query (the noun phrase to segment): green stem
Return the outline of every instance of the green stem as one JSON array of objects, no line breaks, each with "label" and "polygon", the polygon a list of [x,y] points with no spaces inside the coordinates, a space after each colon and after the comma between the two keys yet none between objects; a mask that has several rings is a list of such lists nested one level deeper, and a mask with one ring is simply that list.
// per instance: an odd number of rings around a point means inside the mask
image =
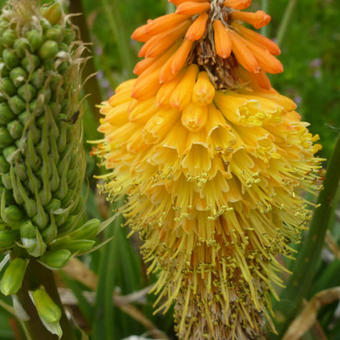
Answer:
[{"label": "green stem", "polygon": [[57,336],[51,334],[43,325],[37,313],[36,309],[29,296],[29,291],[36,289],[42,285],[44,287],[51,298],[60,308],[62,312],[62,317],[60,322],[63,333],[62,340],[76,340],[72,327],[67,318],[59,296],[52,271],[49,270],[41,265],[33,259],[28,266],[24,279],[22,287],[18,294],[19,301],[30,318],[26,323],[27,330],[32,339],[33,340],[52,340],[57,339]]},{"label": "green stem", "polygon": [[120,56],[121,63],[127,76],[131,77],[134,63],[134,59],[133,55],[129,46],[129,42],[130,40],[127,35],[126,30],[118,10],[118,6],[115,0],[107,1],[109,0],[102,0],[104,8],[105,13],[108,18],[108,23],[117,42],[118,46],[118,52]]},{"label": "green stem", "polygon": [[[102,102],[101,92],[99,84],[96,76],[95,75],[97,71],[94,63],[93,54],[93,47],[91,43],[87,47],[88,49],[84,53],[84,57],[90,57],[87,62],[83,75],[83,80],[87,79],[84,85],[84,89],[87,95],[88,95],[87,99],[92,113],[95,118],[99,120],[99,110],[95,107]],[[82,14],[73,17],[72,19],[73,23],[79,27],[81,38],[85,43],[90,43],[91,39],[90,35],[86,21],[85,14],[83,9],[82,0],[71,0],[70,3],[70,12],[73,13]]]},{"label": "green stem", "polygon": [[[261,5],[262,10],[267,13],[268,13],[269,5],[269,4],[268,0],[262,0]],[[267,37],[268,35],[268,26],[263,26],[261,30],[261,34]]]},{"label": "green stem", "polygon": [[293,11],[297,2],[297,0],[290,0],[287,6],[282,20],[279,27],[276,39],[278,45],[281,45],[288,27],[289,23],[293,13]]},{"label": "green stem", "polygon": [[323,189],[319,195],[318,202],[319,206],[315,209],[308,234],[304,241],[302,248],[297,258],[292,275],[289,280],[286,288],[280,296],[281,301],[276,307],[278,319],[278,329],[280,334],[283,334],[301,306],[302,301],[309,293],[314,275],[321,257],[321,252],[323,247],[326,234],[332,214],[332,208],[340,179],[340,135],[339,135],[335,148],[329,162]]}]

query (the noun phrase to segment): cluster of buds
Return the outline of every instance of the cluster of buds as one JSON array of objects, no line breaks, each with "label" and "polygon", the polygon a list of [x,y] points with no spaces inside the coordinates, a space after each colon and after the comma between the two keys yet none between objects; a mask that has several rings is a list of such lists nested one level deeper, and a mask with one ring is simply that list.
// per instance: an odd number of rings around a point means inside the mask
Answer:
[{"label": "cluster of buds", "polygon": [[[39,1],[27,0],[12,0],[4,7],[0,16],[0,204],[0,249],[5,256],[2,266],[9,263],[1,279],[0,290],[4,295],[15,295],[20,290],[29,261],[36,261],[51,269],[58,269],[64,266],[73,254],[82,254],[92,249],[96,242],[96,235],[103,229],[99,220],[92,220],[84,223],[83,190],[85,171],[85,154],[83,146],[80,97],[82,69],[84,65],[82,54],[85,47],[77,38],[77,34],[68,17],[63,14],[59,4],[55,3],[48,7],[40,7]],[[48,296],[43,287],[37,287],[31,293],[31,298],[44,324],[55,333],[60,335],[61,329],[57,327],[61,314],[57,311],[51,319],[43,310],[59,309]]]}]

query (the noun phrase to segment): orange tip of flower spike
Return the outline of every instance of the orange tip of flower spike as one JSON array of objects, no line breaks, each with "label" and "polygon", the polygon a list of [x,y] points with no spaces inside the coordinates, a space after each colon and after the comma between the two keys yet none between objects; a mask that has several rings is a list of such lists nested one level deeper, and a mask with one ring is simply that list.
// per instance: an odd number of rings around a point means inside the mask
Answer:
[{"label": "orange tip of flower spike", "polygon": [[251,5],[252,1],[253,0],[225,0],[224,5],[224,6],[239,10],[242,10],[247,8]]},{"label": "orange tip of flower spike", "polygon": [[217,55],[224,59],[228,58],[229,57],[231,53],[232,47],[231,41],[227,29],[220,20],[215,20],[213,24],[215,35],[215,43],[216,51]]},{"label": "orange tip of flower spike", "polygon": [[191,50],[193,43],[193,41],[185,39],[177,51],[175,52],[171,66],[171,70],[172,74],[176,74],[182,69],[185,64]]},{"label": "orange tip of flower spike", "polygon": [[231,17],[234,20],[238,20],[251,24],[254,28],[259,29],[268,24],[271,20],[271,16],[260,10],[254,13],[252,12],[246,12],[236,11],[232,12]]},{"label": "orange tip of flower spike", "polygon": [[186,15],[181,15],[176,13],[172,13],[160,17],[151,21],[145,28],[146,33],[150,35],[153,35],[164,32],[164,30],[168,30],[172,28],[174,28],[188,18],[188,16]]},{"label": "orange tip of flower spike", "polygon": [[199,14],[208,10],[209,8],[210,10],[210,2],[201,2],[188,1],[181,3],[177,8],[176,13],[179,14],[188,15],[192,15]]}]

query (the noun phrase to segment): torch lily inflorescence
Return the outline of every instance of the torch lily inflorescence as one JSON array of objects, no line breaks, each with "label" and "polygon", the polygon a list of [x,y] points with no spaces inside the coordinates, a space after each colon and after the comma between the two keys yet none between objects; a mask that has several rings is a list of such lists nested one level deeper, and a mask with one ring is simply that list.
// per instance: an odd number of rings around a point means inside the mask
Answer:
[{"label": "torch lily inflorescence", "polygon": [[275,43],[242,24],[247,23],[258,29],[269,23],[271,17],[261,10],[254,13],[242,11],[251,5],[251,0],[232,0],[190,1],[172,0],[177,7],[176,12],[150,21],[132,34],[133,38],[144,43],[138,55],[145,58],[137,64],[134,71],[138,77],[122,83],[111,98],[101,105],[102,120],[99,130],[105,135],[94,152],[100,157],[103,164],[109,171],[101,188],[111,200],[127,196],[126,203],[121,210],[133,232],[138,232],[143,241],[142,252],[150,273],[158,273],[158,280],[153,290],[157,295],[158,311],[167,311],[174,303],[177,335],[182,339],[249,339],[262,338],[265,319],[275,332],[271,319],[271,293],[276,297],[275,286],[284,286],[279,273],[286,270],[277,259],[277,255],[292,256],[291,242],[298,242],[309,218],[308,203],[302,196],[302,191],[315,192],[319,189],[318,180],[320,161],[315,155],[320,147],[299,115],[293,101],[277,93],[272,87],[266,73],[276,74],[284,70],[276,56],[281,51]]}]

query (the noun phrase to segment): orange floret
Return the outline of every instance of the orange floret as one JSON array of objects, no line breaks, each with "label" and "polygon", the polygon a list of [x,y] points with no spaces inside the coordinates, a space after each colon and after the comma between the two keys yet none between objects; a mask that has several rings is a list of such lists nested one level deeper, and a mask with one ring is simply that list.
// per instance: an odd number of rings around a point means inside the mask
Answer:
[{"label": "orange floret", "polygon": [[252,0],[225,0],[224,5],[224,6],[233,8],[234,9],[242,10],[248,8],[251,4]]},{"label": "orange floret", "polygon": [[234,20],[238,20],[251,24],[254,28],[259,29],[266,25],[271,21],[271,17],[263,11],[260,10],[254,13],[252,12],[246,12],[236,11],[232,12],[231,17]]},{"label": "orange floret", "polygon": [[256,32],[252,30],[247,28],[240,24],[236,22],[232,22],[232,26],[234,26],[243,37],[256,43],[268,49],[271,54],[276,55],[280,55],[281,51],[279,47],[275,42]]},{"label": "orange floret", "polygon": [[189,15],[193,15],[201,13],[206,11],[210,9],[210,2],[201,2],[188,1],[181,3],[177,8],[176,13],[178,14]]},{"label": "orange floret", "polygon": [[226,28],[220,20],[215,20],[213,24],[215,35],[215,46],[217,55],[225,59],[229,57],[231,53],[232,46],[229,34]]},{"label": "orange floret", "polygon": [[207,13],[202,13],[191,25],[187,31],[186,35],[186,39],[194,41],[201,39],[206,29],[206,27],[207,21],[209,17]]},{"label": "orange floret", "polygon": [[229,34],[231,39],[232,45],[232,49],[235,56],[238,61],[244,68],[250,72],[257,73],[261,70],[258,63],[256,59],[251,51],[243,41],[239,35],[231,30],[229,30]]}]

